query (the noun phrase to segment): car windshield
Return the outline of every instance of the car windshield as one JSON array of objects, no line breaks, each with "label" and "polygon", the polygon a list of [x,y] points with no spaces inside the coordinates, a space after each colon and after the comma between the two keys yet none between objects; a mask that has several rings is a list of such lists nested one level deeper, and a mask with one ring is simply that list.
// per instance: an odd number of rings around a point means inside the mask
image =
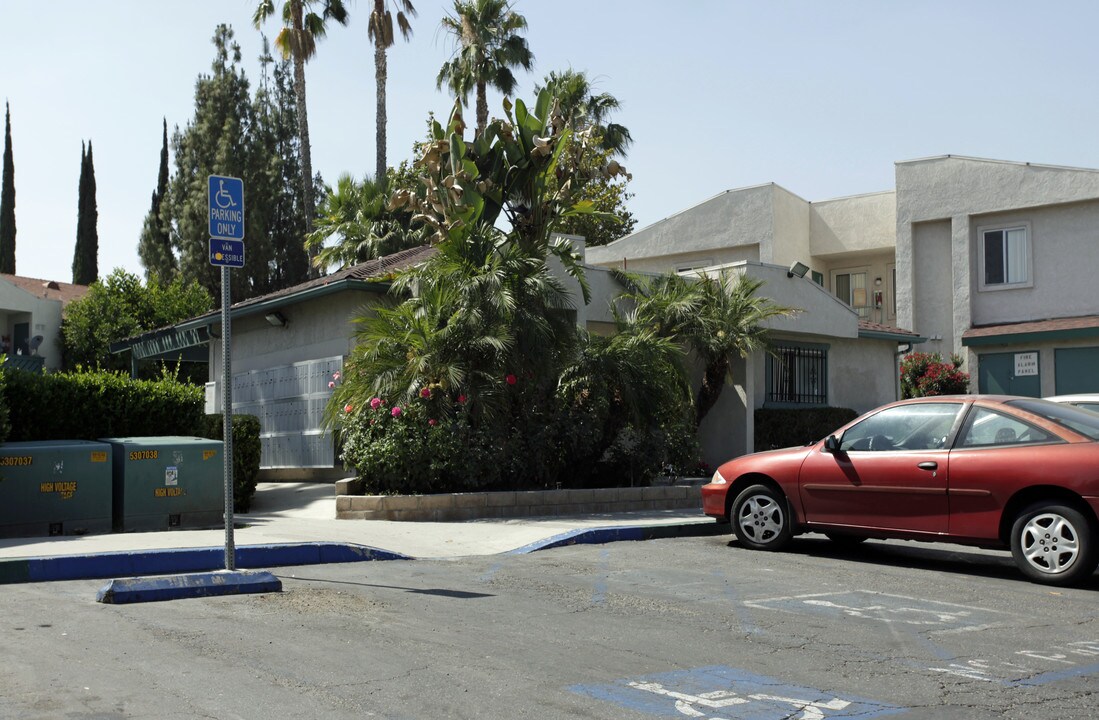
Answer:
[{"label": "car windshield", "polygon": [[1045,418],[1093,440],[1099,440],[1099,414],[1091,411],[1080,409],[1070,405],[1037,399],[1010,400],[1006,404]]}]

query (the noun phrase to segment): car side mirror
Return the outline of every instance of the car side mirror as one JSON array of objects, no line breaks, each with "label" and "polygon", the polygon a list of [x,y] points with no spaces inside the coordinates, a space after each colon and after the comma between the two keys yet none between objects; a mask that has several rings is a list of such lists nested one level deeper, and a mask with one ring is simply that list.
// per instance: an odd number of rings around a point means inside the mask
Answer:
[{"label": "car side mirror", "polygon": [[840,451],[840,442],[835,435],[830,435],[825,439],[824,446],[824,451],[831,453],[836,453]]}]

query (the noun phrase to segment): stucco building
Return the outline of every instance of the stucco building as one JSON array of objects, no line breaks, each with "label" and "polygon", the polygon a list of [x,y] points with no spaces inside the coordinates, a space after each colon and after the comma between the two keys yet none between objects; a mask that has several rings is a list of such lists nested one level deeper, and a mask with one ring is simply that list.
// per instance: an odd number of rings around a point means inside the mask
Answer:
[{"label": "stucco building", "polygon": [[0,273],[0,351],[9,355],[9,363],[26,369],[39,370],[43,368],[56,370],[61,368],[61,324],[64,306],[84,296],[88,290],[87,286]]},{"label": "stucco building", "polygon": [[[738,262],[759,262],[781,266],[799,262],[809,267],[808,277],[856,312],[862,322],[910,329],[921,338],[916,350],[961,354],[973,379],[972,391],[1032,395],[1099,391],[1099,293],[1092,278],[1099,259],[1099,171],[951,156],[896,162],[896,189],[859,196],[809,202],[774,184],[728,191],[609,245],[589,250],[588,261],[601,266],[660,271],[686,271]],[[828,401],[858,407],[837,393]]]}]

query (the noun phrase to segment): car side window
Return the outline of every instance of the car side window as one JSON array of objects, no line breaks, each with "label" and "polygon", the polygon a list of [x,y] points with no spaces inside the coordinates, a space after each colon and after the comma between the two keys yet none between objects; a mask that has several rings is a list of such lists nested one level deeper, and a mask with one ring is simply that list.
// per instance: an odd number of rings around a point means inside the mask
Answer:
[{"label": "car side window", "polygon": [[1046,431],[1017,419],[986,408],[975,407],[966,420],[959,437],[958,447],[976,447],[1021,445],[1047,442],[1057,439]]},{"label": "car side window", "polygon": [[938,449],[943,447],[963,405],[959,403],[920,403],[889,408],[867,418],[844,432],[839,448],[841,452]]}]

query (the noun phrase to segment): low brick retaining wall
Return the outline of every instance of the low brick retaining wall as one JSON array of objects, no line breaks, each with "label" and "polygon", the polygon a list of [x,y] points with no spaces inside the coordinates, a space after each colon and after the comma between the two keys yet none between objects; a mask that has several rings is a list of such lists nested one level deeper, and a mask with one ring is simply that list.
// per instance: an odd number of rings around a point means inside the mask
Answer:
[{"label": "low brick retaining wall", "polygon": [[655,511],[673,509],[701,509],[701,494],[697,485],[683,485],[628,488],[573,489],[559,490],[381,496],[346,494],[355,488],[355,481],[341,481],[336,484],[336,518],[341,519],[355,519],[409,521],[456,521],[486,518],[506,518],[595,514],[634,511]]}]

